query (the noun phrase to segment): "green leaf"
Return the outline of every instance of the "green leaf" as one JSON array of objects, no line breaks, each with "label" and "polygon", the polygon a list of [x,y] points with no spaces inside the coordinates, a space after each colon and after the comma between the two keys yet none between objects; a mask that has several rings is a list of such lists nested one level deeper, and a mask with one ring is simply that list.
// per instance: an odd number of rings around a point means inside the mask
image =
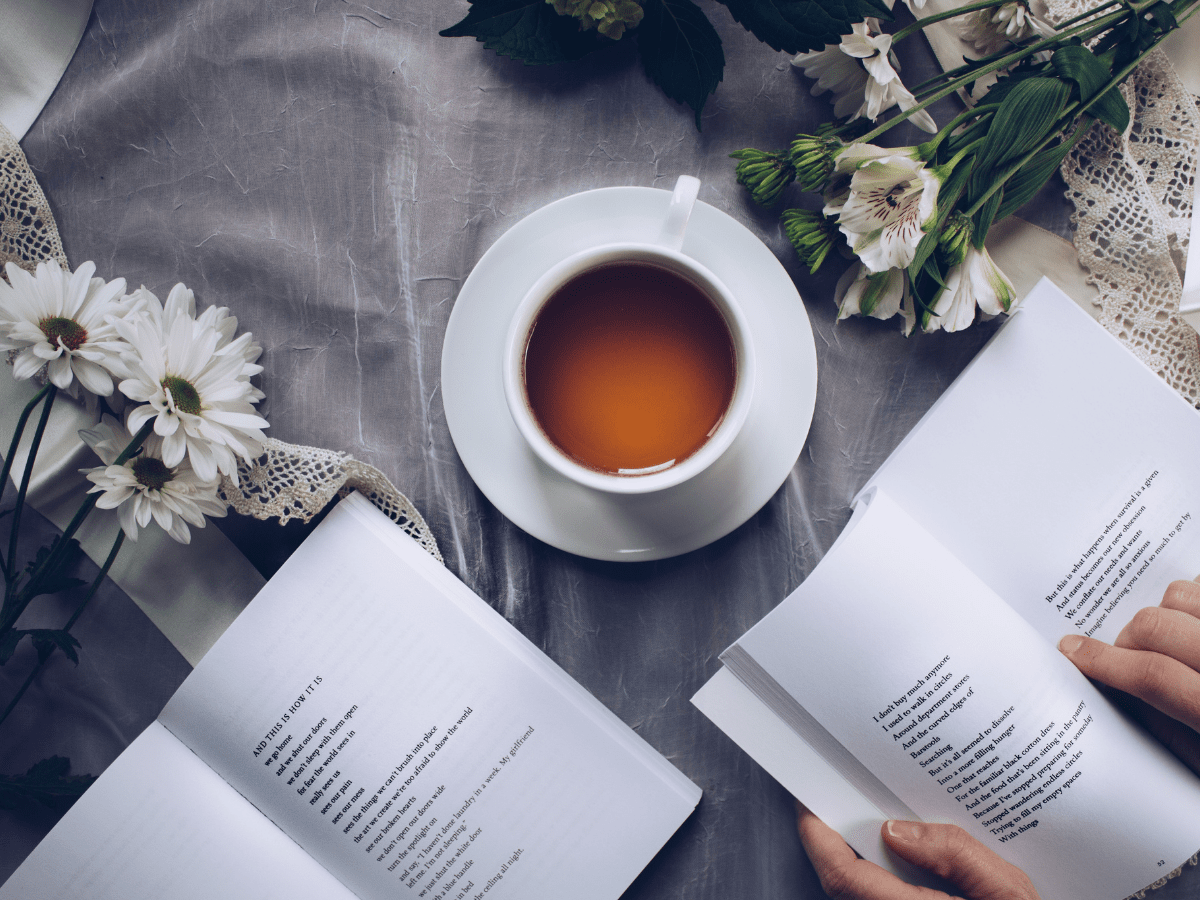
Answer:
[{"label": "green leaf", "polygon": [[95,780],[95,775],[69,776],[70,762],[68,758],[53,756],[39,762],[30,768],[25,775],[11,776],[0,776],[0,810],[27,811],[42,805],[60,813],[65,812]]},{"label": "green leaf", "polygon": [[[1051,134],[1064,107],[1070,97],[1071,88],[1059,79],[1036,77],[1019,81],[1008,91],[993,117],[985,142],[975,162],[969,193],[970,206],[988,192],[1004,168],[1030,151]],[[981,232],[977,228],[976,235],[982,240]]]},{"label": "green leaf", "polygon": [[39,662],[43,662],[53,653],[54,649],[60,649],[73,663],[78,664],[79,660],[75,649],[81,646],[78,640],[67,631],[59,629],[34,629],[27,632],[32,638],[34,646],[38,654]]},{"label": "green leaf", "polygon": [[[1087,48],[1079,45],[1070,45],[1059,48],[1053,55],[1052,63],[1056,72],[1063,78],[1076,84],[1076,97],[1085,104],[1106,86],[1111,77],[1108,67]],[[1130,114],[1127,105],[1118,90],[1114,87],[1105,92],[1088,110],[1089,114],[1109,125],[1119,132],[1123,132],[1129,122]]]},{"label": "green leaf", "polygon": [[693,108],[697,130],[701,129],[701,112],[705,103],[722,79],[725,60],[719,36],[703,12],[690,0],[644,0],[644,18],[635,32],[644,67],[648,75],[672,99]]},{"label": "green leaf", "polygon": [[1068,143],[1064,141],[1039,153],[1023,167],[1006,183],[1003,193],[1003,200],[998,207],[995,218],[1001,220],[1034,198],[1042,187],[1058,169],[1069,149]]},{"label": "green leaf", "polygon": [[925,234],[919,242],[912,262],[908,268],[910,278],[916,277],[924,267],[926,262],[938,245],[939,235],[936,230]]},{"label": "green leaf", "polygon": [[[78,540],[71,539],[62,555],[56,568],[43,574],[35,583],[31,581],[25,590],[32,591],[31,597],[57,593],[83,585],[88,582],[66,575],[83,554]],[[58,544],[57,539],[52,545],[40,547],[35,557],[26,568],[26,572],[31,576]]]},{"label": "green leaf", "polygon": [[1170,5],[1162,0],[1159,0],[1150,7],[1148,11],[1155,23],[1161,33],[1166,33],[1179,27],[1178,22]]},{"label": "green leaf", "polygon": [[558,15],[546,0],[473,0],[466,18],[439,33],[445,37],[471,36],[499,54],[523,61],[527,64],[549,64],[578,59],[606,44],[616,43],[594,31],[582,31],[574,18]]},{"label": "green leaf", "polygon": [[827,44],[839,43],[843,35],[850,33],[852,25],[873,17],[891,21],[892,17],[889,9],[879,0],[775,0],[721,0],[729,9],[734,19],[759,39],[774,49],[795,53],[822,49]]},{"label": "green leaf", "polygon": [[998,210],[1002,203],[1006,192],[1005,188],[1000,188],[993,194],[989,198],[977,212],[973,223],[974,229],[973,243],[978,248],[982,248],[988,231],[996,218]]},{"label": "green leaf", "polygon": [[0,636],[0,666],[5,665],[15,652],[20,642],[28,633],[26,630],[10,629],[2,636]]}]

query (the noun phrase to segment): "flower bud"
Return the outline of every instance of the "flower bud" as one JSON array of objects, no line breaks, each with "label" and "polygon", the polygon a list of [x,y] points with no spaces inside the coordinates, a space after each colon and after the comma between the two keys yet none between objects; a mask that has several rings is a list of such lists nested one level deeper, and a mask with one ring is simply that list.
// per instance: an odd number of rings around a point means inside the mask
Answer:
[{"label": "flower bud", "polygon": [[839,235],[835,222],[819,212],[805,209],[788,209],[781,214],[781,221],[786,235],[796,250],[803,264],[808,266],[810,274],[815,272],[822,264],[830,251],[837,242]]},{"label": "flower bud", "polygon": [[790,148],[789,158],[795,170],[797,182],[804,191],[819,192],[823,190],[834,168],[836,156],[843,150],[844,144],[837,137],[806,135],[802,134],[797,136]]},{"label": "flower bud", "polygon": [[763,205],[770,205],[776,202],[782,192],[796,177],[796,170],[786,155],[747,148],[730,154],[731,158],[741,160],[736,168],[737,181],[750,190],[755,201]]},{"label": "flower bud", "polygon": [[938,252],[941,257],[948,266],[955,266],[960,264],[966,256],[973,237],[973,226],[970,218],[960,212],[956,212],[949,219],[944,226],[939,237]]}]

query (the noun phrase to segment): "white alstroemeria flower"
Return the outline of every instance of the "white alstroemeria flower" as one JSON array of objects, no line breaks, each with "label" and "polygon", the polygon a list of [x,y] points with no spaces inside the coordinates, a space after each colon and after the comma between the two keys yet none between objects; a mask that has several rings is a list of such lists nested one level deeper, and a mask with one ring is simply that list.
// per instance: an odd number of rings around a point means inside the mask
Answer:
[{"label": "white alstroemeria flower", "polygon": [[887,320],[900,312],[903,300],[909,295],[907,274],[901,269],[890,269],[884,272],[872,273],[859,262],[849,268],[839,281],[835,290],[835,299],[839,306],[838,321],[853,315],[868,316]]},{"label": "white alstroemeria flower", "polygon": [[205,516],[224,517],[227,505],[218,497],[218,479],[206,481],[199,478],[185,459],[174,467],[167,467],[158,454],[162,442],[152,434],[143,445],[142,450],[122,465],[114,463],[133,437],[116,419],[106,415],[98,426],[80,432],[80,436],[104,462],[104,466],[81,470],[94,485],[87,493],[100,493],[96,506],[105,509],[116,508],[121,528],[130,540],[137,541],[139,527],[144,528],[153,520],[178,543],[190,543],[189,525],[203,528],[206,522]]},{"label": "white alstroemeria flower", "polygon": [[962,263],[952,268],[947,275],[945,288],[933,308],[934,315],[925,327],[928,332],[941,328],[947,331],[957,331],[967,328],[974,320],[976,306],[989,317],[1010,311],[1016,302],[1016,294],[1012,283],[995,264],[986,250],[970,246]]},{"label": "white alstroemeria flower", "polygon": [[825,215],[838,215],[839,228],[852,249],[870,272],[876,273],[895,268],[906,268],[913,260],[925,226],[935,216],[940,177],[926,167],[910,153],[897,150],[896,155],[883,156],[862,162],[851,178],[849,196],[840,208],[825,207]]},{"label": "white alstroemeria flower", "polygon": [[96,266],[89,260],[72,273],[63,271],[55,261],[40,262],[33,276],[10,261],[5,268],[11,287],[0,279],[0,350],[19,350],[13,362],[13,376],[21,380],[28,379],[46,365],[51,383],[74,394],[76,382],[95,395],[108,396],[113,392],[113,372],[120,373],[119,356],[128,347],[111,323],[136,309],[136,301],[119,301],[125,287],[124,278],[109,282],[92,277]]},{"label": "white alstroemeria flower", "polygon": [[133,348],[121,357],[130,376],[119,384],[121,392],[135,402],[148,404],[131,410],[126,425],[135,433],[146,421],[154,420],[154,432],[163,438],[162,459],[167,468],[178,466],[186,454],[201,481],[216,479],[218,471],[238,483],[236,455],[250,462],[261,453],[267,421],[256,413],[252,404],[263,395],[248,380],[261,369],[251,361],[260,350],[248,334],[231,341],[233,318],[208,310],[198,319],[192,317],[188,304],[190,292],[181,286],[171,293],[177,298],[158,314],[154,304],[148,304],[151,311],[117,323],[118,330]]},{"label": "white alstroemeria flower", "polygon": [[991,8],[979,10],[964,17],[960,25],[960,32],[964,40],[971,44],[981,56],[990,56],[1004,49],[1013,43],[1032,37],[1048,37],[1055,34],[1055,30],[1046,19],[1048,8],[1043,0],[1013,0],[1013,2],[1002,2]]},{"label": "white alstroemeria flower", "polygon": [[[869,18],[864,22],[853,25],[851,34],[845,36],[840,44],[826,46],[823,50],[797,54],[792,60],[792,64],[803,69],[806,76],[817,80],[811,91],[814,97],[829,90],[834,96],[834,114],[839,117],[850,116],[850,122],[862,116],[873,122],[884,112],[897,105],[904,111],[917,105],[916,99],[904,86],[898,73],[899,66],[891,52],[891,36],[881,31],[877,20]],[[923,110],[911,116],[910,121],[930,133],[938,131],[935,122],[927,112]]]}]

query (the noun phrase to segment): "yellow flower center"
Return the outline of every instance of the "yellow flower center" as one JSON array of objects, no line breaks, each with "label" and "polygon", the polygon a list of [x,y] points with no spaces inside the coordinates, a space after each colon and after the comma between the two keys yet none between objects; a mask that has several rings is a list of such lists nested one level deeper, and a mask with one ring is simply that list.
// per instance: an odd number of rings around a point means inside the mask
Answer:
[{"label": "yellow flower center", "polygon": [[139,456],[132,462],[132,471],[138,483],[149,489],[160,490],[174,477],[162,461],[151,457]]},{"label": "yellow flower center", "polygon": [[73,320],[63,317],[54,316],[41,319],[37,324],[52,345],[57,346],[61,342],[69,351],[75,351],[86,342],[88,335],[86,329]]},{"label": "yellow flower center", "polygon": [[176,376],[167,375],[161,383],[161,387],[171,395],[175,406],[178,411],[194,415],[199,415],[201,411],[201,399],[197,389],[189,382]]}]

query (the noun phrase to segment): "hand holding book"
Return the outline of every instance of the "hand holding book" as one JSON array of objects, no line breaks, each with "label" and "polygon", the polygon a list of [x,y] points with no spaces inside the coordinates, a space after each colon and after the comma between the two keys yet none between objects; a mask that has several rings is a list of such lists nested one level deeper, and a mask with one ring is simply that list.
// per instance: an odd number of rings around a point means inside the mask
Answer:
[{"label": "hand holding book", "polygon": [[1180,581],[1169,584],[1160,606],[1143,608],[1122,629],[1112,645],[1079,635],[1068,635],[1059,642],[1059,649],[1088,677],[1117,689],[1134,698],[1130,712],[1169,749],[1194,771],[1200,774],[1200,606],[1200,580]]},{"label": "hand holding book", "polygon": [[[1159,606],[1143,608],[1122,630],[1112,645],[1077,635],[1067,635],[1060,643],[1060,649],[1087,677],[1129,694],[1143,705],[1142,722],[1195,771],[1200,772],[1200,630],[1200,579],[1172,582]],[[881,828],[881,837],[890,850],[907,862],[942,876],[961,889],[969,900],[1036,900],[1038,894],[1023,871],[1009,863],[957,826],[889,820]],[[907,900],[928,894],[866,860],[857,857],[841,837],[797,801],[797,825],[801,840],[827,894],[840,900]]]}]

